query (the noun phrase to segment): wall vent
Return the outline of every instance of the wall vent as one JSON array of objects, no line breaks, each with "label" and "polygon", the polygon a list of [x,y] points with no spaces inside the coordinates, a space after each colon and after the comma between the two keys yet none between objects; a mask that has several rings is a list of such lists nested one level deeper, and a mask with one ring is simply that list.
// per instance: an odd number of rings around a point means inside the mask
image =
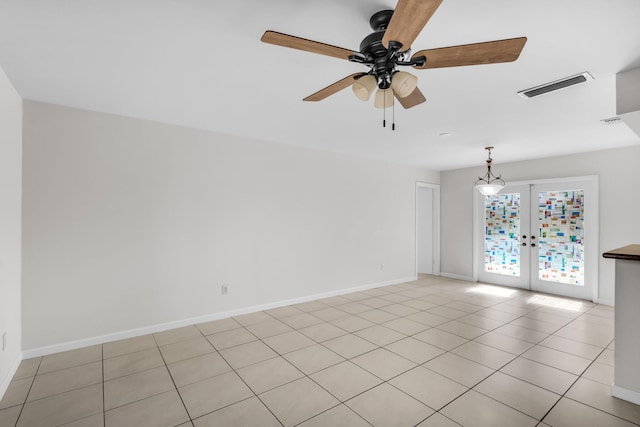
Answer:
[{"label": "wall vent", "polygon": [[528,99],[551,92],[585,82],[589,80],[593,80],[593,77],[587,72],[583,72],[583,73],[558,80],[531,88],[517,92],[519,96]]},{"label": "wall vent", "polygon": [[621,123],[621,118],[616,116],[614,117],[613,117],[602,119],[600,121],[605,124],[609,125]]}]

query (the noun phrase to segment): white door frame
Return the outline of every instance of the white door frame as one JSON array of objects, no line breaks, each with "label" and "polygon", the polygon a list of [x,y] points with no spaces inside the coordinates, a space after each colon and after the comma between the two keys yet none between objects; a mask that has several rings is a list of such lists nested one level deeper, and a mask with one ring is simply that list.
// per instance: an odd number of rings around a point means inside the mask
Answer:
[{"label": "white door frame", "polygon": [[[592,183],[594,192],[589,202],[593,204],[593,208],[589,222],[592,236],[599,240],[599,176],[595,175],[589,175],[587,176],[564,177],[558,178],[514,181],[507,184],[512,185],[535,185],[553,183],[571,182],[580,181],[588,181]],[[480,217],[479,212],[480,195],[478,191],[473,189],[473,235],[472,239],[473,249],[473,281],[478,282],[480,263],[479,255],[480,245],[484,243],[479,239],[479,230],[484,227],[483,222],[484,218]],[[585,266],[588,263],[590,270],[590,278],[592,281],[592,295],[593,301],[599,301],[599,241],[598,243],[598,249],[585,255]]]},{"label": "white door frame", "polygon": [[416,182],[415,195],[415,276],[418,277],[418,192],[419,188],[427,188],[432,189],[433,193],[432,214],[432,227],[433,245],[432,249],[433,259],[433,263],[432,267],[433,275],[440,276],[440,186],[441,185],[421,182]]}]

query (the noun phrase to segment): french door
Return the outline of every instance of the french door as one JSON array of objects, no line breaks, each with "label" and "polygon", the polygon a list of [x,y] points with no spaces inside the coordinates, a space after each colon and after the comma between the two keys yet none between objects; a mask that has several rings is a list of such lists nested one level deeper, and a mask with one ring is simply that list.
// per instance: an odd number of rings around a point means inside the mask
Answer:
[{"label": "french door", "polygon": [[477,259],[479,281],[517,287],[536,291],[589,300],[594,299],[594,291],[597,287],[598,239],[597,222],[597,179],[592,177],[573,180],[544,181],[507,185],[499,194],[492,196],[479,196],[476,202],[478,231]]}]

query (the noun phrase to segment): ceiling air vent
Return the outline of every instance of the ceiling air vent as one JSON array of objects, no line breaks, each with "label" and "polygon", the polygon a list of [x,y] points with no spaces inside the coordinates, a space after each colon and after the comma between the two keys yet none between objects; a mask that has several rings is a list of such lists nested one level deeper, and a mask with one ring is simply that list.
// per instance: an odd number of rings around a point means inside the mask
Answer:
[{"label": "ceiling air vent", "polygon": [[608,118],[602,119],[599,121],[601,122],[608,125],[610,125],[617,124],[621,122],[621,118],[616,116]]},{"label": "ceiling air vent", "polygon": [[522,97],[527,99],[551,92],[571,86],[593,80],[593,77],[587,72],[585,72],[580,74],[572,76],[555,81],[517,92]]}]

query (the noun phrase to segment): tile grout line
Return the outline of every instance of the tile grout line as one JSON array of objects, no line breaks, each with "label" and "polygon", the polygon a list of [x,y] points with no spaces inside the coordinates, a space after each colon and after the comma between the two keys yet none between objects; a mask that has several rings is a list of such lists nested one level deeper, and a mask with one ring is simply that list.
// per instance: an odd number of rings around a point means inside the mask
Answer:
[{"label": "tile grout line", "polygon": [[[593,360],[583,371],[571,384],[549,410],[545,414],[541,419],[540,422],[543,422],[544,420],[560,401],[562,398],[566,398],[571,399],[565,396],[577,382],[581,379],[583,375],[593,363],[595,363],[596,359],[605,351],[607,347],[605,347]],[[597,408],[594,408],[590,405],[584,404],[602,412],[607,413],[606,411],[603,411]],[[609,414],[614,416],[614,414]],[[578,403],[585,404],[580,402]]]},{"label": "tile grout line", "polygon": [[26,406],[28,397],[31,392],[32,389],[39,370],[43,360],[44,360],[44,357],[41,357],[37,367],[30,386],[26,396],[25,395],[25,400],[21,406],[21,408],[18,416],[15,423],[15,427],[17,427],[25,407]]},{"label": "tile grout line", "polygon": [[[324,390],[339,402],[338,404],[326,409],[320,413],[316,414],[309,418],[302,421],[295,425],[298,425],[318,416],[323,413],[335,408],[336,407],[346,403],[343,401],[328,390],[324,388],[321,384],[317,383],[311,376],[296,366],[286,358],[284,354],[279,353],[276,349],[272,347],[261,338],[256,337],[258,341],[262,342],[265,345],[273,350],[277,356],[258,362],[242,367],[244,368],[255,365],[259,363],[279,357],[283,359],[301,373],[303,376],[299,378],[289,381],[272,388],[261,393],[260,394],[266,393],[277,388],[285,385],[290,384],[301,379],[306,378]],[[331,365],[312,373],[313,374],[332,367],[350,360],[343,357],[332,350],[323,345],[322,343],[333,339],[333,338],[320,342],[316,341],[310,337],[306,337],[310,339],[315,343],[297,350],[293,350],[293,352],[316,345],[319,345],[331,352],[336,354],[344,359],[344,360]],[[225,355],[220,354],[220,355],[236,374],[254,394],[273,416],[282,424],[282,422],[271,410],[264,402],[260,397],[246,382],[237,372],[231,365],[224,356]],[[352,397],[347,400],[349,400],[363,393],[386,382],[380,378],[383,382],[375,386],[363,391]],[[369,424],[371,424],[359,414],[352,410],[352,411],[366,422]],[[379,346],[376,348],[362,354],[365,354],[383,347]],[[322,323],[326,324],[330,324],[330,321],[324,321],[323,319]],[[298,328],[293,330],[300,333]],[[347,331],[347,335],[354,334]],[[227,407],[239,402],[235,402],[235,403],[225,406]],[[213,412],[224,408],[219,408]],[[375,374],[371,373],[373,375],[377,377]],[[344,330],[344,329],[337,327],[340,329]],[[243,325],[242,327],[246,329]],[[302,334],[306,336],[303,332]],[[340,336],[345,336],[344,334]],[[268,336],[264,338],[269,338]],[[272,336],[279,335],[277,334]],[[249,398],[242,400],[243,401]],[[292,331],[288,331],[287,333]],[[333,337],[338,338],[340,337]]]},{"label": "tile grout line", "polygon": [[105,362],[104,353],[104,345],[101,345],[102,361],[102,398],[103,412],[102,410],[103,416],[103,426],[107,427],[106,426],[106,405],[105,398],[106,400],[105,393],[105,375],[104,360]]},{"label": "tile grout line", "polygon": [[[447,406],[452,402],[456,400],[466,394],[476,386],[488,378],[492,376],[501,369],[505,366],[511,362],[510,360],[509,362],[505,363],[501,368],[495,369],[493,373],[483,379],[473,386],[469,388],[463,393],[459,396],[452,400],[436,412],[440,413],[440,410],[444,409]],[[529,415],[512,407],[489,396],[485,396],[510,408],[515,410],[537,421],[537,424],[539,424],[543,421],[537,420]],[[563,323],[564,324],[550,334],[545,335],[550,336],[570,323],[577,318],[582,316],[585,312],[584,311],[581,315],[575,318],[567,320],[567,322]],[[461,337],[468,340],[467,343],[460,344],[460,345],[455,347],[450,350],[446,351],[447,352],[443,354],[450,353],[455,354],[457,353],[452,353],[452,350],[454,350],[459,347],[468,343],[469,342],[473,342],[473,341],[480,336],[470,339],[469,339],[465,337]],[[540,307],[527,313],[519,316],[509,322],[505,323],[506,326],[506,324],[510,324],[517,319],[525,317],[528,314],[536,311],[540,309]],[[502,326],[498,326],[498,327],[488,330],[485,334],[479,335],[481,336],[486,334],[497,329]],[[522,357],[522,354],[529,350],[525,350],[525,351],[516,356],[513,360],[517,359],[518,357]],[[599,356],[599,354],[583,372],[587,370],[590,365],[595,362],[595,361]],[[451,319],[447,322],[442,323],[445,324],[458,319],[459,318],[454,318],[456,319]],[[524,327],[526,326],[515,325],[526,329],[530,329],[529,328]],[[539,341],[538,344],[536,343],[531,343],[533,348],[533,346],[540,344],[539,343]],[[534,330],[536,329],[531,329],[532,330],[536,332],[540,332],[544,333],[545,332]],[[442,331],[443,330],[436,327],[438,326],[436,326],[431,328],[431,329],[436,328]],[[576,381],[580,378],[581,378],[582,374],[581,375],[577,377]],[[606,347],[604,348],[600,354],[606,349]],[[503,334],[502,335],[509,337],[510,337],[510,336]],[[475,312],[471,313],[466,314],[470,314],[477,313]],[[562,396],[557,400],[559,401],[562,397]],[[510,338],[518,339],[514,337]],[[425,364],[422,364],[418,366],[421,366]],[[466,385],[462,384],[462,385],[466,387]],[[415,333],[411,336],[416,335]],[[505,350],[497,349],[503,351]],[[470,325],[473,326],[477,326],[475,325]],[[533,319],[531,320],[535,320],[537,319]],[[443,332],[447,332],[449,331],[445,331]],[[485,394],[479,393],[483,395]],[[490,307],[494,306],[492,305],[493,306],[488,306]],[[392,384],[389,385],[393,386]],[[544,415],[543,418],[541,419],[544,419]],[[449,304],[451,303],[446,303]],[[493,304],[496,305],[498,304]],[[484,307],[487,308],[489,307]],[[460,316],[463,317],[465,316]],[[458,334],[453,334],[456,335]],[[465,356],[460,356],[463,357]],[[471,359],[466,359],[469,360]]]},{"label": "tile grout line", "polygon": [[[515,360],[520,357],[528,350],[526,350],[519,355],[518,355],[513,359],[506,363],[501,367],[497,369],[493,370],[495,371],[489,375],[481,380],[477,383],[470,387],[467,386],[449,378],[451,380],[468,388],[465,392],[453,399],[436,411],[438,413],[452,403],[468,393],[472,390],[492,400],[519,412],[537,421],[536,425],[541,423],[544,418],[544,416],[539,420],[538,420],[530,415],[523,412],[506,404],[506,403],[500,401],[490,396],[488,396],[476,390],[474,390],[475,387],[487,379],[494,375],[495,375],[496,372],[500,372],[506,375],[508,375],[521,381],[525,382],[534,386],[539,387],[539,386],[536,385],[528,382],[516,377],[514,377],[506,373],[499,371],[503,368],[514,360]],[[518,317],[509,322],[505,323],[505,325],[509,324],[514,321],[518,319],[522,318],[526,316],[526,313],[525,315],[521,315]],[[466,344],[467,343],[465,343],[453,348],[447,352],[456,355],[456,353],[452,353],[452,350],[454,350],[459,347]],[[471,340],[468,342],[472,342],[477,338],[486,334],[487,333],[485,333]],[[497,329],[502,326],[499,326],[487,332],[488,333]],[[500,334],[512,338],[517,339],[519,338],[512,337],[504,334]],[[554,404],[550,410],[546,413],[548,414],[555,404]],[[534,346],[538,344],[530,343]],[[531,312],[536,311],[538,310],[536,308],[536,310],[532,310]],[[563,397],[561,395],[558,401]],[[457,355],[461,357],[465,358],[464,357],[464,356]],[[436,372],[437,374],[441,375],[443,375],[437,372]],[[442,414],[440,415],[442,415],[446,417],[446,415]],[[541,387],[540,388],[547,390]],[[527,329],[529,328],[523,327]],[[535,332],[539,332],[541,331],[537,331]],[[575,380],[579,379],[579,377]],[[449,377],[444,376],[447,378]],[[550,333],[549,336],[551,335]],[[505,350],[500,350],[503,351]],[[466,359],[469,360],[471,359]],[[494,368],[489,368],[492,369]]]},{"label": "tile grout line", "polygon": [[[446,352],[442,354],[450,353],[466,359],[476,363],[478,362],[476,362],[466,358],[466,357],[458,355],[457,354],[452,352],[454,350],[468,343],[469,342],[474,342],[475,339],[499,328],[505,325],[510,324],[514,321],[521,318],[525,318],[527,314],[537,311],[541,308],[539,307],[534,310],[532,310],[525,314],[519,316],[509,322],[505,323],[504,325],[498,326],[492,329],[488,330],[483,334],[479,335],[479,336],[472,339],[469,339],[466,337],[461,336],[454,333],[452,334],[455,335],[460,336],[460,337],[468,340],[467,342],[459,345],[449,350],[445,350],[445,351]],[[488,378],[492,376],[501,369],[512,361],[523,355],[527,350],[524,351],[511,360],[503,365],[501,368],[496,369],[495,368],[493,373],[486,377],[481,380],[477,383],[471,387],[468,387],[468,389],[463,393],[455,398],[438,410],[436,412],[441,413],[439,412],[454,401],[466,394],[476,386]],[[521,413],[526,416],[531,418],[537,421],[537,425],[538,424],[542,422],[541,420],[537,420],[529,415],[504,403],[492,398],[491,396],[487,396],[481,393],[479,393],[497,402]],[[553,332],[549,334],[544,333],[547,335],[547,337],[552,335],[559,330],[563,328],[570,323],[579,317],[580,317],[587,312],[583,312],[583,313],[575,318],[567,320],[567,322],[563,323],[563,325],[559,327]],[[542,333],[544,332],[533,329],[527,328],[526,326],[514,325],[520,327]],[[453,321],[458,321],[456,320],[460,318],[456,318],[452,319],[447,320],[449,321],[442,323],[444,324],[449,323]],[[452,332],[445,331],[441,329],[436,326],[435,326],[428,329],[427,330],[436,328],[438,330],[450,333]],[[487,308],[492,307],[501,303],[497,303],[490,306],[484,308]],[[537,343],[531,343],[532,347],[539,344],[539,342]],[[420,364],[417,366],[422,366],[429,361]],[[468,313],[465,316],[467,315],[477,313],[477,310],[476,312]],[[444,304],[443,304],[439,306],[444,306],[447,304],[452,304],[450,303],[452,302]],[[412,335],[409,335],[409,337],[412,337],[420,332],[417,333]],[[576,382],[580,377],[581,379],[582,374],[581,375],[577,377]],[[500,334],[509,337],[511,336],[504,334]],[[582,372],[586,371],[591,364]],[[407,316],[402,316],[399,318],[404,318]],[[595,363],[595,359],[591,362],[591,363]],[[397,375],[396,377],[401,375],[406,372]],[[572,387],[575,382],[569,387],[570,388]],[[562,397],[562,396],[557,400],[559,401]],[[492,370],[494,368],[488,367]],[[456,383],[458,381],[452,380]],[[408,395],[412,398],[414,396]],[[391,385],[393,388],[393,384],[388,384]],[[465,387],[467,387],[466,385],[462,384]],[[478,327],[475,325],[470,325],[473,326]],[[510,337],[516,339],[518,338],[512,337]],[[383,346],[379,348],[383,348],[385,346]],[[503,351],[505,350],[497,349]],[[595,358],[597,359],[599,355]],[[480,365],[484,366],[485,365],[480,364]],[[389,381],[384,381],[385,382],[389,383],[387,382]],[[424,311],[426,310],[422,310],[420,311]],[[464,317],[464,316],[460,316],[460,317]],[[533,319],[531,320],[535,320],[537,319]],[[604,348],[602,351],[604,352]],[[407,393],[402,392],[405,394]],[[543,418],[541,419],[544,419],[544,415]],[[479,311],[483,309],[478,310]]]},{"label": "tile grout line", "polygon": [[[165,358],[156,339],[155,335],[152,335],[157,347],[159,353],[164,363],[164,365],[174,386],[174,388],[179,397],[185,411],[189,420],[193,426],[193,420],[180,393],[173,377],[167,363]],[[199,329],[197,330],[201,333]],[[163,393],[159,393],[158,395]],[[140,399],[143,400],[145,399]]]},{"label": "tile grout line", "polygon": [[[366,422],[371,425],[364,417],[349,407],[346,403],[347,402],[383,384],[386,384],[412,399],[427,407],[435,412],[439,412],[429,406],[420,401],[420,400],[391,384],[390,381],[416,368],[421,366],[428,361],[440,356],[440,355],[426,361],[421,364],[408,359],[407,358],[388,349],[385,347],[387,346],[413,336],[411,335],[404,337],[386,344],[387,345],[380,345],[357,335],[355,332],[348,332],[348,335],[354,335],[377,346],[378,347],[373,349],[365,352],[354,357],[349,359],[343,357],[345,360],[332,365],[326,367],[314,373],[320,372],[324,370],[329,369],[341,363],[349,362],[362,369],[369,373],[377,378],[382,381],[382,382],[360,392],[350,397],[346,400],[342,400],[336,396],[329,390],[324,387],[308,375],[303,372],[304,375],[340,402],[339,404],[327,409],[321,413],[317,414],[310,418],[301,422],[303,423],[309,420],[318,416],[323,413],[328,411],[340,405],[345,405],[353,412],[361,418]],[[413,367],[401,372],[386,380],[380,377],[374,373],[352,361],[355,358],[370,353],[379,349],[383,349],[388,351],[397,356],[407,360],[412,363],[417,365]],[[316,344],[320,345],[329,350],[333,352],[333,350],[325,346],[323,343],[332,339],[321,342],[316,342]],[[383,326],[383,323],[377,323],[373,326]],[[407,316],[399,316],[398,319],[406,317]],[[430,327],[425,330],[433,329],[433,327]],[[396,331],[404,335],[406,335],[402,332]],[[358,316],[358,314],[351,314],[355,316]],[[445,354],[448,351],[444,350]],[[280,356],[284,358],[283,354]],[[428,418],[434,414],[431,414]]]},{"label": "tile grout line", "polygon": [[[283,427],[285,425],[280,420],[264,402],[259,396],[246,382],[243,377],[239,375],[237,371],[229,362],[219,350],[208,340],[206,335],[205,335],[200,331],[207,340],[211,345],[216,353],[224,360],[231,369],[231,370],[247,387],[254,395],[252,397],[256,397],[260,402],[273,416]],[[260,338],[254,334],[245,326],[236,320],[236,321],[240,326],[240,328],[234,328],[238,329],[242,328],[252,335],[259,341],[272,350],[276,354],[280,357],[284,357],[278,353],[275,349],[272,348]],[[226,405],[211,412],[202,415],[201,417],[217,411],[240,402],[250,399],[251,397]],[[256,362],[247,366],[251,366],[261,362]],[[264,312],[268,315],[275,319],[276,317],[269,315],[271,314]],[[270,358],[265,360],[270,360],[274,358]],[[251,326],[250,324],[246,326]],[[233,348],[233,346],[228,348]],[[178,390],[178,394],[180,394],[179,392]],[[240,344],[238,345],[244,345]],[[289,363],[287,359],[288,364]],[[193,424],[193,419],[192,422]]]},{"label": "tile grout line", "polygon": [[[583,374],[595,363],[597,359],[609,347],[607,346],[601,351],[587,367],[579,377],[574,382],[561,397],[565,397],[573,401],[589,407],[593,409],[604,413],[620,419],[633,424],[640,425],[634,422],[624,418],[616,414],[611,413],[591,405],[574,399],[565,395],[579,380],[583,378]],[[598,383],[599,382],[585,377],[584,379]],[[610,345],[614,341],[613,338],[608,345]],[[545,416],[551,411],[550,409]]]},{"label": "tile grout line", "polygon": [[[284,424],[273,412],[264,402],[259,396],[249,385],[229,362],[222,353],[218,352],[220,356],[231,369],[234,374],[242,381],[253,394],[252,397],[256,397],[265,408],[271,413],[275,420],[277,420],[283,427]],[[204,416],[222,409],[240,402],[250,399],[251,397],[224,406],[215,410],[202,415]],[[271,349],[280,357],[282,357],[275,349]],[[246,366],[251,366],[261,362],[257,362]],[[263,342],[262,340],[258,338],[258,341]],[[266,343],[262,343],[270,348]],[[269,358],[268,361],[274,358]],[[213,348],[217,351],[217,349]]]}]

